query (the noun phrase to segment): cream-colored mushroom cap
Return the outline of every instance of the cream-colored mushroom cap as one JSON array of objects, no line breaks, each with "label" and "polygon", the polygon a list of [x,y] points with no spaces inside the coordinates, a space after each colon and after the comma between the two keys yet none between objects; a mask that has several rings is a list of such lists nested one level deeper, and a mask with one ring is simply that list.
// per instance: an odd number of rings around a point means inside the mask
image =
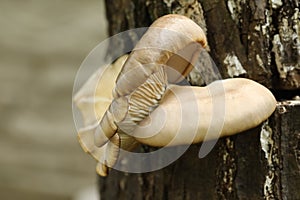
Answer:
[{"label": "cream-colored mushroom cap", "polygon": [[[270,91],[260,84],[249,79],[239,78],[234,78],[221,81],[216,81],[205,87],[192,87],[171,85],[160,103],[159,107],[152,112],[149,117],[142,121],[134,131],[135,138],[140,142],[147,145],[160,147],[168,145],[178,145],[196,143],[203,141],[205,137],[208,139],[217,139],[220,137],[232,135],[252,128],[257,126],[265,120],[272,114],[276,107],[276,100]],[[221,127],[220,131],[210,135],[205,135],[212,126],[217,126]],[[213,107],[219,108],[220,112]],[[224,108],[225,112],[221,111]],[[194,128],[197,124],[197,129]],[[222,105],[215,105],[217,103]]]}]

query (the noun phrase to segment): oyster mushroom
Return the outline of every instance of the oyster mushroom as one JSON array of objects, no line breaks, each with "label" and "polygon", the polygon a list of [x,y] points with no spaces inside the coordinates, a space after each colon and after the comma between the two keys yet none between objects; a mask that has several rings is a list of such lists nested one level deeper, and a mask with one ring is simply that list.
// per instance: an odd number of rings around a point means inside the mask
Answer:
[{"label": "oyster mushroom", "polygon": [[[101,72],[101,76],[94,77],[90,81],[98,87],[104,87],[103,90],[90,91],[88,84],[75,96],[75,100],[87,120],[84,128],[80,130],[78,135],[80,143],[84,150],[92,155],[98,161],[97,172],[104,177],[108,171],[108,167],[113,167],[118,158],[120,147],[128,151],[141,143],[159,147],[170,145],[190,144],[200,142],[206,139],[216,139],[222,136],[232,135],[256,126],[269,117],[275,109],[276,101],[272,94],[263,86],[251,80],[239,78],[216,81],[205,87],[180,86],[175,84],[184,79],[193,68],[203,48],[208,48],[205,35],[201,28],[191,20],[183,16],[171,14],[161,17],[152,24],[123,64],[125,58],[110,67],[116,66],[118,70]],[[221,126],[214,134],[207,135],[207,129]],[[218,113],[218,109],[212,108],[219,103],[224,112]],[[84,101],[93,98],[100,97],[100,102]],[[87,107],[86,102],[90,103]]]},{"label": "oyster mushroom", "polygon": [[[133,131],[137,124],[145,118],[157,106],[160,99],[164,93],[167,84],[180,81],[191,71],[196,60],[199,52],[204,49],[207,45],[206,37],[203,31],[198,25],[188,18],[180,15],[171,14],[162,17],[156,20],[149,28],[137,44],[126,61],[116,81],[116,85],[113,91],[113,95],[114,99],[111,105],[100,122],[100,127],[95,133],[95,142],[98,147],[103,145],[119,130],[129,133]],[[139,94],[148,94],[147,102],[140,102]],[[149,86],[152,86],[153,90],[147,93]],[[166,70],[164,68],[168,66]]]}]

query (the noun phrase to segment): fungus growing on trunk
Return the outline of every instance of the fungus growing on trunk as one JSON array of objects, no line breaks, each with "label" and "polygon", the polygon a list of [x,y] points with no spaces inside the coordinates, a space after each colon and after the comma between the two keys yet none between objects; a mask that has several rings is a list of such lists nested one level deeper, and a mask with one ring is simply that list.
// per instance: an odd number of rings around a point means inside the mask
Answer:
[{"label": "fungus growing on trunk", "polygon": [[[209,139],[218,139],[219,137],[232,135],[257,126],[272,114],[276,106],[276,100],[270,91],[262,85],[248,79],[239,78],[216,81],[205,87],[175,85],[186,77],[193,68],[202,50],[207,46],[206,36],[200,27],[191,20],[183,16],[171,14],[161,17],[152,24],[128,57],[122,57],[113,64],[105,71],[101,71],[96,75],[78,92],[74,99],[86,119],[85,127],[79,131],[79,141],[84,150],[92,155],[98,161],[97,172],[104,177],[107,173],[108,167],[112,167],[117,162],[120,148],[130,150],[141,143],[157,147],[177,145],[187,145]],[[88,89],[91,84],[96,85],[96,91]],[[208,129],[215,130],[212,134],[207,135]],[[89,98],[96,99],[100,101],[85,101]],[[89,114],[95,116],[92,112],[96,112],[96,117],[89,118]]]}]

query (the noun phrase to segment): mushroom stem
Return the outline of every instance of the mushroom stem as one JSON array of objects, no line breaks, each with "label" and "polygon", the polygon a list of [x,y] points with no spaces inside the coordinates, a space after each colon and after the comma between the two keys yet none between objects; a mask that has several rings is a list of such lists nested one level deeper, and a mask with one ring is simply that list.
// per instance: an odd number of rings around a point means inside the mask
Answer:
[{"label": "mushroom stem", "polygon": [[220,137],[232,135],[255,127],[268,118],[274,112],[276,105],[276,100],[270,91],[263,86],[251,80],[242,78],[235,78],[221,81],[216,81],[205,87],[193,87],[170,85],[158,108],[153,111],[150,116],[143,120],[134,131],[133,135],[140,143],[158,147],[198,143],[204,140],[218,139]]}]

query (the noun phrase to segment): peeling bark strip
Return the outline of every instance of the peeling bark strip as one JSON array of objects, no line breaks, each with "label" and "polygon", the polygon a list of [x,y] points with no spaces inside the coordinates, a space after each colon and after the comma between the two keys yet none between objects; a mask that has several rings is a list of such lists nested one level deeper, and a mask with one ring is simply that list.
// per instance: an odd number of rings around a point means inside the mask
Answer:
[{"label": "peeling bark strip", "polygon": [[228,54],[225,59],[224,62],[225,65],[227,69],[227,73],[231,78],[241,76],[239,75],[245,74],[247,73],[236,56],[233,54]]},{"label": "peeling bark strip", "polygon": [[280,171],[280,157],[279,152],[280,146],[280,140],[278,136],[279,135],[274,135],[273,131],[267,120],[262,126],[260,136],[260,141],[262,150],[264,153],[267,171],[266,170],[265,180],[263,186],[263,195],[264,199],[269,199],[280,198],[281,199],[280,187],[280,178],[281,178],[278,172]]},{"label": "peeling bark strip", "polygon": [[218,167],[216,174],[217,174],[216,189],[216,190],[218,197],[218,199],[236,199],[237,197],[237,193],[234,181],[236,174],[237,170],[236,161],[235,144],[234,137],[227,137],[229,138],[225,138],[225,143],[221,143],[219,151],[220,161],[219,169]]},{"label": "peeling bark strip", "polygon": [[296,8],[292,10],[287,10],[283,9],[280,13],[282,20],[283,21],[279,21],[279,34],[275,34],[272,41],[273,45],[273,51],[275,55],[275,60],[279,74],[280,79],[283,81],[283,88],[290,86],[290,87],[299,88],[300,84],[299,78],[300,64],[300,17],[299,8]]},{"label": "peeling bark strip", "polygon": [[[300,101],[287,101],[279,104],[275,113],[263,127],[258,127],[233,137],[220,139],[211,153],[202,160],[197,157],[200,145],[192,145],[182,157],[171,165],[159,171],[142,174],[127,174],[113,170],[107,178],[99,178],[100,190],[102,199],[155,199],[159,200],[176,199],[300,199]],[[210,49],[210,54],[224,77],[244,76],[257,81],[270,88],[285,90],[298,90],[300,81],[299,8],[299,0],[177,0],[106,0],[110,36],[132,28],[149,26],[154,20],[163,15],[170,13],[183,14],[192,19],[203,28],[206,28]],[[140,35],[129,34],[126,41],[119,41],[111,45],[113,52],[137,41]],[[206,83],[195,74],[189,77],[193,84],[200,85]],[[210,61],[206,60],[199,63],[205,66]],[[210,80],[208,76],[204,79]]]}]

